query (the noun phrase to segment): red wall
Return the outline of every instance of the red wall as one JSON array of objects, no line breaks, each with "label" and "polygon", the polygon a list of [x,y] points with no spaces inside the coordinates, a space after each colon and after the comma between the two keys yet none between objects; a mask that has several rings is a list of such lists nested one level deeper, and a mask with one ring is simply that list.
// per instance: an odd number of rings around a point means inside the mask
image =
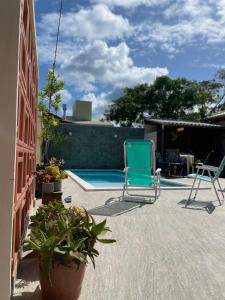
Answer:
[{"label": "red wall", "polygon": [[21,243],[26,227],[28,212],[32,206],[34,197],[34,187],[35,183],[33,174],[35,170],[35,154],[36,132],[36,126],[37,118],[36,114],[37,102],[37,77],[36,54],[36,46],[34,43],[32,27],[32,16],[28,2],[30,0],[21,1],[20,35],[19,71],[18,90],[18,105],[17,128],[16,155],[16,182],[14,202],[13,235],[13,240],[12,245],[13,249],[12,266],[12,275],[15,276],[20,252]]}]

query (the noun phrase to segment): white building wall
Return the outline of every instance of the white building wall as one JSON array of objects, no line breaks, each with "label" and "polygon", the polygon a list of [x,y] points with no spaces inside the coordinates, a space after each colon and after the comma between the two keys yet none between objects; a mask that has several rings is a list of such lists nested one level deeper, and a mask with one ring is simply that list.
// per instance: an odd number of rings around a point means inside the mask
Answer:
[{"label": "white building wall", "polygon": [[0,173],[0,299],[5,300],[10,299],[11,281],[11,250],[12,228],[13,206],[15,178],[14,169],[15,171],[15,149],[16,133],[17,111],[18,62],[19,44],[19,29],[20,7],[20,1],[16,0],[8,0],[6,1],[0,1],[0,65],[1,69],[0,76],[0,168],[1,166]]}]

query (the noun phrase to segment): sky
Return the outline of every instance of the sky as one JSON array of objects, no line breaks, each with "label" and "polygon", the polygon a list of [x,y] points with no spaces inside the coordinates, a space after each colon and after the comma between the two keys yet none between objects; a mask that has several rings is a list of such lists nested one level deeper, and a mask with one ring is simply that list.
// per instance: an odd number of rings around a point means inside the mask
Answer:
[{"label": "sky", "polygon": [[[218,69],[225,67],[225,0],[76,0],[63,0],[63,7],[60,30],[57,58],[57,72],[65,82],[65,88],[62,92],[63,103],[67,104],[68,109],[67,114],[72,115],[72,106],[75,100],[85,100],[92,101],[93,113],[93,118],[98,119],[102,117],[105,110],[112,101],[122,95],[124,87],[132,87],[141,83],[151,84],[157,76],[167,75],[172,78],[183,77],[193,80],[202,80],[213,79]],[[38,57],[39,63],[39,88],[41,89],[46,82],[47,73],[53,62],[60,4],[60,0],[35,0]]]}]

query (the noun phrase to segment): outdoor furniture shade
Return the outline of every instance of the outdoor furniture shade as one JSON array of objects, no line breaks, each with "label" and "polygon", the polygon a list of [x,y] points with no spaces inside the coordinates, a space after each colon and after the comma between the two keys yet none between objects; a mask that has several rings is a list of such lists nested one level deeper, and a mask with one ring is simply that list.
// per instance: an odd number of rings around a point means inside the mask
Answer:
[{"label": "outdoor furniture shade", "polygon": [[171,167],[169,163],[167,161],[163,160],[161,153],[156,151],[155,153],[156,161],[156,167],[161,169],[165,176],[166,177],[171,175]]},{"label": "outdoor furniture shade", "polygon": [[[189,197],[185,204],[185,208],[190,202],[195,200],[200,186],[201,181],[211,182],[217,198],[219,202],[220,205],[222,205],[222,201],[224,201],[224,190],[222,190],[221,185],[219,181],[219,177],[224,168],[225,164],[225,156],[224,156],[219,166],[219,167],[212,166],[203,164],[201,165],[196,166],[197,170],[197,172],[189,175],[188,177],[193,178],[194,178],[192,188],[190,192]],[[192,199],[192,194],[196,184],[197,182],[197,186],[194,195]],[[218,186],[219,190],[217,190],[216,183]],[[220,197],[219,193],[221,193],[222,200]]]},{"label": "outdoor furniture shade", "polygon": [[[153,141],[149,140],[126,140],[124,143],[125,178],[125,182],[123,188],[123,194],[122,196],[123,200],[148,203],[154,203],[160,195],[160,173],[161,169],[157,169],[155,172],[155,154]],[[139,195],[129,194],[128,191],[129,187],[134,187],[146,189],[151,189],[155,192],[153,196],[149,195]],[[153,200],[150,199],[153,198]]]},{"label": "outdoor furniture shade", "polygon": [[183,174],[184,168],[186,165],[185,159],[182,159],[180,156],[180,150],[178,149],[166,149],[166,160],[170,166],[170,174],[173,166],[174,174],[175,176],[179,167],[180,169],[180,175]]}]

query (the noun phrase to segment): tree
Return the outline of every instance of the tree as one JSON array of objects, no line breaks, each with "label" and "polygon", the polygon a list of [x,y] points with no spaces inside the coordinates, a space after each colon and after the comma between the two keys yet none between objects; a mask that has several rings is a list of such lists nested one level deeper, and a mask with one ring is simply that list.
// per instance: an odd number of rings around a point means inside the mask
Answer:
[{"label": "tree", "polygon": [[62,100],[60,92],[64,87],[64,82],[60,80],[58,76],[56,76],[54,70],[50,69],[48,72],[47,80],[48,80],[47,84],[44,86],[43,90],[39,93],[39,97],[38,108],[42,125],[42,129],[40,135],[41,140],[42,138],[43,144],[43,153],[44,157],[48,162],[48,151],[50,143],[60,143],[63,137],[63,136],[60,132],[55,129],[59,125],[59,121],[57,117],[59,106]]},{"label": "tree", "polygon": [[217,72],[214,79],[211,82],[212,86],[213,84],[215,88],[217,91],[217,95],[216,104],[212,108],[210,114],[211,112],[211,114],[225,109],[225,101],[224,103],[225,97],[225,68],[222,68],[217,71]]},{"label": "tree", "polygon": [[202,82],[193,81],[182,78],[172,79],[167,76],[157,77],[152,85],[144,84],[140,84],[133,88],[126,88],[124,91],[124,95],[118,99],[114,100],[105,113],[105,117],[109,120],[113,120],[119,123],[123,126],[129,126],[136,121],[142,121],[144,113],[147,112],[152,118],[165,118],[189,120],[191,119],[200,121],[204,119],[208,113],[208,107],[216,101],[216,90],[212,83],[204,81]]}]

